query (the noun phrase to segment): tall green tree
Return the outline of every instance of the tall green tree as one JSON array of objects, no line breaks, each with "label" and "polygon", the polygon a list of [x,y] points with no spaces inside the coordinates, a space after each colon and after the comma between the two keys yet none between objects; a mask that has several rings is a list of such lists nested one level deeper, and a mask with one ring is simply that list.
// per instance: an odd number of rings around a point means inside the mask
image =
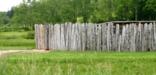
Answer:
[{"label": "tall green tree", "polygon": [[7,14],[7,12],[0,12],[0,23],[1,25],[8,24],[10,22],[10,18]]},{"label": "tall green tree", "polygon": [[56,23],[73,22],[73,23],[81,21],[82,22],[92,22],[97,23],[109,21],[124,20],[155,20],[156,18],[156,5],[155,7],[156,1],[154,0],[38,0],[40,1],[34,0],[30,0],[28,4],[25,0],[20,6],[13,8],[13,15],[11,18],[11,23],[28,24],[35,25],[33,24],[40,23]]},{"label": "tall green tree", "polygon": [[144,16],[142,16],[143,19],[150,20],[156,20],[156,0],[147,0],[143,9],[144,9],[144,14],[145,12]]}]

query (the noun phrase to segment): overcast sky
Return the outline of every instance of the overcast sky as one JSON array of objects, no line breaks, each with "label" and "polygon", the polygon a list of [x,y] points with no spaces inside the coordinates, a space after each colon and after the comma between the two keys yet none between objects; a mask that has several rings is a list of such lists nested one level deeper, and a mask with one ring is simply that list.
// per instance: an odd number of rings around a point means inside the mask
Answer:
[{"label": "overcast sky", "polygon": [[15,6],[20,4],[23,0],[0,0],[0,11],[6,11],[10,10],[12,6]]}]

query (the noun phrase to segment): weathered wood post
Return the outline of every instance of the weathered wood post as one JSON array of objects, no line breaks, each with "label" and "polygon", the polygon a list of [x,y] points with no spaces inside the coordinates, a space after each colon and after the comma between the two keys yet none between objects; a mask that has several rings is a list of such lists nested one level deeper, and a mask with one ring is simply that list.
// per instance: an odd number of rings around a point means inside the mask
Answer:
[{"label": "weathered wood post", "polygon": [[35,39],[36,45],[36,49],[42,50],[46,50],[49,49],[48,44],[48,38],[49,34],[48,33],[48,28],[47,30],[48,26],[46,25],[39,24],[41,25],[36,24],[35,27]]}]

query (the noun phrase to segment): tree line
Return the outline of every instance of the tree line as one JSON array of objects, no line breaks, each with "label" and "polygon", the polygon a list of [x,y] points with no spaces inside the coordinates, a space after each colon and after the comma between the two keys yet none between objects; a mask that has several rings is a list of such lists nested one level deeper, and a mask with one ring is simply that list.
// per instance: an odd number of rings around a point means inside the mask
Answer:
[{"label": "tree line", "polygon": [[74,23],[78,22],[89,23],[89,22],[96,23],[100,23],[108,21],[113,21],[120,20],[124,21],[135,20],[135,21],[140,20],[156,20],[156,0],[36,0],[28,0],[28,3],[27,1],[23,1],[19,6],[13,7],[10,11],[6,12],[1,12],[0,15],[0,24],[8,24],[21,25],[25,25],[27,24],[32,25],[42,23],[44,24],[49,23],[59,23],[70,22]]}]

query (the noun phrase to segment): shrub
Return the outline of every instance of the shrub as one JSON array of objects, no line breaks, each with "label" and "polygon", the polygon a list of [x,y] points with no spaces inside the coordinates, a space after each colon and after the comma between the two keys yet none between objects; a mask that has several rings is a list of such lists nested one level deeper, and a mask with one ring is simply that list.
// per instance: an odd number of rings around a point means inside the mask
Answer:
[{"label": "shrub", "polygon": [[34,39],[34,34],[35,36],[34,31],[29,31],[27,34],[26,39]]}]

